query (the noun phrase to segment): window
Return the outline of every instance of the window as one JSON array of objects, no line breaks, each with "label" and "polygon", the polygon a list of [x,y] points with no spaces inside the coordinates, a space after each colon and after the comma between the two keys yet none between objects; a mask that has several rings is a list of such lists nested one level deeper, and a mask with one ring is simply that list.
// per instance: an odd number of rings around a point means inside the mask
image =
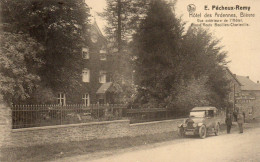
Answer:
[{"label": "window", "polygon": [[90,70],[85,68],[82,72],[82,81],[85,82],[90,82]]},{"label": "window", "polygon": [[83,94],[82,97],[83,103],[85,106],[89,106],[90,104],[90,99],[89,94]]},{"label": "window", "polygon": [[82,48],[82,58],[85,59],[89,59],[89,49],[87,48]]},{"label": "window", "polygon": [[106,83],[106,71],[100,71],[99,80],[100,83]]},{"label": "window", "polygon": [[66,97],[64,93],[59,93],[58,96],[57,101],[58,99],[58,104],[63,105],[61,106],[66,105]]}]

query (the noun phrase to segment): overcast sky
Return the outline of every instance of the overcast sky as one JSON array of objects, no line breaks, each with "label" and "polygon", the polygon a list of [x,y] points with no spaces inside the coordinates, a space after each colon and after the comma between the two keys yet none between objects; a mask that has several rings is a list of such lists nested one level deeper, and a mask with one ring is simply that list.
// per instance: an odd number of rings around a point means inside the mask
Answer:
[{"label": "overcast sky", "polygon": [[[248,76],[254,81],[260,80],[260,0],[179,0],[176,5],[176,14],[183,17],[183,20],[187,22],[188,26],[191,22],[196,23],[197,18],[190,18],[187,9],[187,5],[192,4],[196,6],[196,13],[202,12],[202,17],[205,12],[204,8],[205,4],[211,7],[212,5],[227,6],[233,6],[237,5],[244,6],[250,6],[250,11],[233,11],[229,12],[224,10],[223,13],[234,13],[239,16],[240,12],[254,13],[256,17],[252,18],[243,18],[243,23],[247,23],[251,26],[247,27],[210,27],[210,31],[214,33],[216,37],[221,39],[221,45],[225,46],[223,50],[228,51],[228,60],[232,62],[229,63],[229,67],[232,72],[238,75]],[[85,0],[88,5],[92,8],[91,14],[95,16],[98,24],[102,30],[105,24],[105,21],[98,17],[95,13],[98,12],[102,12],[106,5],[105,0]],[[206,12],[214,14],[217,11],[208,11]],[[218,11],[219,14],[223,11]]]}]

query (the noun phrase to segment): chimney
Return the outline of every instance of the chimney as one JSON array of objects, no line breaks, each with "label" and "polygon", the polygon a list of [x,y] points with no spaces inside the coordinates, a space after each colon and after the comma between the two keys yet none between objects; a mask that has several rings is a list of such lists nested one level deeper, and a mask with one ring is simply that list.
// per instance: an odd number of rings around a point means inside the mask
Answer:
[{"label": "chimney", "polygon": [[249,79],[249,76],[247,76],[245,77]]},{"label": "chimney", "polygon": [[259,80],[257,82],[259,85]]}]

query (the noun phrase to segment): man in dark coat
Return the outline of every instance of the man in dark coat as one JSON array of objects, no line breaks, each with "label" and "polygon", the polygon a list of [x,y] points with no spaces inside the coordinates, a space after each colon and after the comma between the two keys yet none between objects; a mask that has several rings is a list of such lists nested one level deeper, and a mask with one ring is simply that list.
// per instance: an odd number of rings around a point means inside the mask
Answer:
[{"label": "man in dark coat", "polygon": [[239,128],[239,132],[242,133],[243,133],[243,129],[244,117],[242,112],[239,112],[237,117],[237,121]]},{"label": "man in dark coat", "polygon": [[225,121],[227,128],[227,133],[230,134],[230,132],[232,124],[232,117],[231,113],[228,113],[226,117]]}]

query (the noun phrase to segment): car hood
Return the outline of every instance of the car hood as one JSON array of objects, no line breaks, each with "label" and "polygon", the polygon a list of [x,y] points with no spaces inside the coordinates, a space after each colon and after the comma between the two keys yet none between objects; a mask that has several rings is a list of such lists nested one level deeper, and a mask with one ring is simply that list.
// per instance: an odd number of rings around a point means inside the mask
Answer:
[{"label": "car hood", "polygon": [[199,123],[203,123],[204,119],[205,118],[193,117],[192,118],[188,118],[186,121],[186,123],[190,122]]}]

